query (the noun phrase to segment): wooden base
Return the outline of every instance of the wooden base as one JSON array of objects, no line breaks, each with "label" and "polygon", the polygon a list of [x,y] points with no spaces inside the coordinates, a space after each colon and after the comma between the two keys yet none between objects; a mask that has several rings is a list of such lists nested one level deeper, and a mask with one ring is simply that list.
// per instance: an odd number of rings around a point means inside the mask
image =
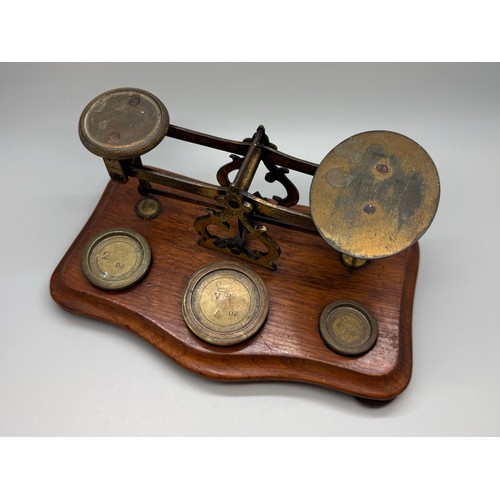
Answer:
[{"label": "wooden base", "polygon": [[[54,272],[51,281],[52,298],[66,310],[126,327],[145,339],[169,357],[188,369],[205,376],[224,381],[275,380],[306,382],[345,392],[363,400],[382,402],[392,400],[404,390],[410,381],[412,364],[411,318],[419,255],[418,243],[396,256],[370,262],[367,266],[357,270],[349,270],[339,261],[339,255],[319,236],[268,225],[269,233],[280,245],[282,252],[274,272],[249,264],[262,278],[270,293],[270,310],[266,323],[255,336],[241,344],[229,347],[212,346],[199,339],[188,330],[182,317],[181,302],[186,285],[193,274],[204,265],[232,258],[197,245],[198,236],[192,225],[195,218],[205,213],[205,208],[176,196],[159,198],[164,210],[158,218],[146,220],[137,217],[134,206],[140,199],[135,181],[124,185],[110,183],[89,220]],[[153,258],[152,267],[143,281],[128,290],[120,291],[104,291],[93,286],[84,276],[81,266],[82,253],[87,242],[98,233],[115,227],[130,228],[142,234],[151,246]],[[361,303],[373,313],[379,325],[379,336],[374,348],[364,355],[356,357],[339,356],[325,345],[319,333],[319,318],[324,307],[333,300],[350,299]]]}]

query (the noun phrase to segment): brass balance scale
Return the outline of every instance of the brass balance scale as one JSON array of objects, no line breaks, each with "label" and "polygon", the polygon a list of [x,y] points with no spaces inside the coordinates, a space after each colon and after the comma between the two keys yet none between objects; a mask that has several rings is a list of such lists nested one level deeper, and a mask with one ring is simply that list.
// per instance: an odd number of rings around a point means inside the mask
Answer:
[{"label": "brass balance scale", "polygon": [[[90,219],[51,276],[51,296],[66,310],[120,325],[135,332],[172,359],[196,373],[223,381],[281,380],[312,383],[351,394],[367,404],[382,405],[398,396],[410,382],[412,366],[411,318],[419,255],[418,240],[432,223],[439,202],[440,186],[435,164],[421,146],[405,136],[389,131],[371,131],[352,136],[335,147],[319,165],[283,154],[270,141],[261,125],[251,137],[242,141],[227,140],[172,125],[166,108],[157,97],[141,89],[119,88],[95,97],[83,111],[79,125],[79,135],[86,148],[103,159],[111,179]],[[231,153],[231,161],[218,170],[215,185],[143,164],[140,158],[167,137]],[[270,199],[249,190],[259,165],[267,168],[266,181],[283,185],[287,196]],[[299,192],[288,176],[291,170],[312,176],[309,207],[298,205]]]}]

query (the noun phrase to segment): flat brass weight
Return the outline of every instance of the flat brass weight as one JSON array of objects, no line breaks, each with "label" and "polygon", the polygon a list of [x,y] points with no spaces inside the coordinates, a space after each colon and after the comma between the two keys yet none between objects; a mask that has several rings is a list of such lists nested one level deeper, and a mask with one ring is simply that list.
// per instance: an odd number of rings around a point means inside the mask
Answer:
[{"label": "flat brass weight", "polygon": [[326,345],[337,353],[342,355],[353,356],[361,355],[369,351],[375,344],[378,337],[378,326],[375,318],[369,310],[357,302],[348,300],[339,300],[331,303],[324,308],[320,318],[320,333]]},{"label": "flat brass weight", "polygon": [[82,270],[89,281],[99,288],[107,290],[121,290],[132,286],[144,278],[151,265],[151,252],[149,244],[142,235],[129,229],[119,228],[114,228],[97,235],[87,244],[82,257]]},{"label": "flat brass weight", "polygon": [[341,253],[360,259],[376,259],[399,253],[417,241],[429,227],[437,210],[440,193],[440,183],[435,165],[424,149],[412,140],[400,134],[386,131],[371,131],[352,136],[334,148],[321,162],[315,174],[311,185],[310,196],[311,215],[318,231],[329,244]]},{"label": "flat brass weight", "polygon": [[144,219],[152,219],[156,218],[160,214],[162,210],[162,206],[160,202],[156,199],[151,197],[145,197],[138,201],[135,206],[135,210],[138,216]]},{"label": "flat brass weight", "polygon": [[261,278],[254,272],[245,266],[231,262],[220,262],[203,267],[194,274],[187,285],[183,299],[182,308],[183,317],[189,329],[197,336],[208,343],[220,346],[228,346],[240,343],[252,337],[262,326],[267,316],[269,308],[269,301],[267,289]]}]

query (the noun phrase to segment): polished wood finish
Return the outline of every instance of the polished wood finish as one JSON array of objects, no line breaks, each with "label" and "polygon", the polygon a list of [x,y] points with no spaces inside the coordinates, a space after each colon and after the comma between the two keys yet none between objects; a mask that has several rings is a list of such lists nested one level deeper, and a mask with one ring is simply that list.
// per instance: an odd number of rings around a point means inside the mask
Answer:
[{"label": "polished wood finish", "polygon": [[[182,195],[159,198],[164,209],[158,218],[146,220],[137,216],[134,206],[141,199],[134,181],[127,184],[109,183],[91,217],[54,272],[51,281],[51,294],[55,301],[71,312],[99,319],[128,328],[145,339],[169,357],[194,372],[222,381],[279,380],[306,382],[345,392],[363,400],[388,401],[400,394],[410,381],[412,364],[411,321],[419,252],[417,243],[400,254],[372,262],[359,270],[350,270],[340,262],[339,254],[317,235],[269,225],[269,233],[281,246],[281,254],[274,272],[255,266],[251,267],[263,280],[269,290],[270,308],[266,323],[255,336],[241,344],[228,347],[211,346],[193,335],[184,323],[181,310],[182,297],[188,280],[201,266],[223,260],[229,257],[197,245],[198,237],[192,222],[206,211],[190,194],[192,204]],[[142,282],[127,290],[107,291],[94,287],[84,276],[81,265],[82,254],[88,241],[97,233],[116,227],[130,228],[142,234],[150,244],[152,251],[152,268]],[[378,322],[379,336],[374,348],[364,355],[356,357],[339,356],[325,345],[319,333],[319,319],[324,306],[339,298],[358,301],[370,310]]]}]

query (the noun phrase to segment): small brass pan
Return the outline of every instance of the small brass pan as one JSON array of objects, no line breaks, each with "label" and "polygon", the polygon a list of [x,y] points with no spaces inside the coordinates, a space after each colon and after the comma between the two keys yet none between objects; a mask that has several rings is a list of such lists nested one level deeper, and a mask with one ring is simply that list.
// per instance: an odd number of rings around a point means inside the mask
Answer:
[{"label": "small brass pan", "polygon": [[79,135],[84,146],[93,153],[105,159],[118,160],[132,159],[148,152],[158,145],[165,136],[170,124],[168,110],[157,97],[146,91],[134,88],[120,88],[103,93],[91,101],[83,111],[79,123]]}]

